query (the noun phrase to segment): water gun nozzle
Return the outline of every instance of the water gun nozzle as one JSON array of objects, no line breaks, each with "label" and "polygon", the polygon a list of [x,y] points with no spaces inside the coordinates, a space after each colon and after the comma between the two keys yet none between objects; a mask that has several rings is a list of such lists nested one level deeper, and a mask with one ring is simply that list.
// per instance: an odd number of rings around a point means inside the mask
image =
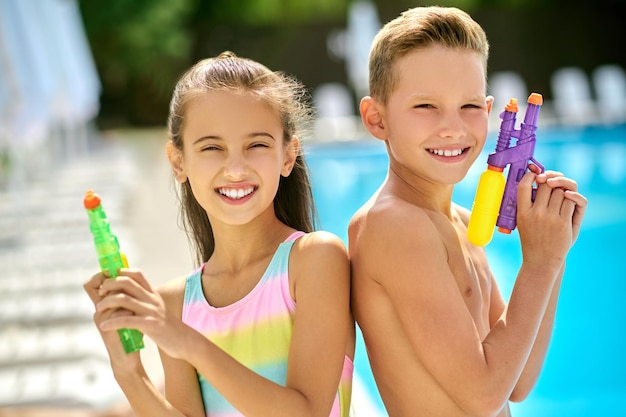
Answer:
[{"label": "water gun nozzle", "polygon": [[543,103],[543,99],[541,94],[537,93],[531,93],[528,99],[528,103],[531,104],[538,105],[542,105]]},{"label": "water gun nozzle", "polygon": [[517,113],[518,111],[518,100],[515,98],[511,98],[508,104],[505,106],[505,110],[510,112]]},{"label": "water gun nozzle", "polygon": [[94,209],[101,205],[101,200],[98,194],[95,193],[94,190],[90,189],[88,191],[87,189],[84,199],[84,207],[87,209]]}]

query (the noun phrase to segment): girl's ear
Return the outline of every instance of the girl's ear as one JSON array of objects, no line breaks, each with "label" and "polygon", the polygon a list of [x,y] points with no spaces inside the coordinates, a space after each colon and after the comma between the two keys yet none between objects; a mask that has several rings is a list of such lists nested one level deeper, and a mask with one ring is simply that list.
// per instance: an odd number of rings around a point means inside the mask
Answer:
[{"label": "girl's ear", "polygon": [[184,183],[187,179],[187,175],[185,173],[183,163],[182,152],[176,148],[171,140],[166,143],[166,150],[167,156],[173,171],[175,179],[180,183]]},{"label": "girl's ear", "polygon": [[374,137],[382,140],[386,140],[387,136],[384,121],[382,104],[375,99],[369,96],[367,96],[361,99],[359,107],[361,118],[364,126]]},{"label": "girl's ear", "polygon": [[281,176],[285,177],[289,176],[295,164],[297,156],[300,154],[300,145],[299,138],[294,135],[287,145],[285,151],[285,156],[283,161],[283,165],[281,171]]}]

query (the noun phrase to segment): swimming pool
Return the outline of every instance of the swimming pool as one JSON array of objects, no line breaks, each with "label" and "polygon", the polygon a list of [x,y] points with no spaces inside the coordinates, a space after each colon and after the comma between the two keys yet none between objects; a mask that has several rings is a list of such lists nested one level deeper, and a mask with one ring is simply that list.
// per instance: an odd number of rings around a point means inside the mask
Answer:
[{"label": "swimming pool", "polygon": [[[623,409],[623,400],[626,396],[626,271],[620,262],[625,254],[626,218],[626,125],[612,126],[592,126],[576,128],[542,128],[538,131],[535,157],[549,169],[561,171],[578,181],[580,190],[590,202],[579,238],[569,255],[551,344],[542,373],[533,391],[523,403],[510,405],[515,417],[544,417],[560,415],[571,417],[588,417],[600,415],[615,415],[616,410]],[[336,233],[347,243],[346,228],[351,215],[378,187],[385,177],[388,160],[382,142],[372,139],[354,142],[334,144],[314,144],[308,149],[307,160],[311,169],[313,186],[322,228]],[[504,296],[508,299],[521,259],[517,234],[506,236],[496,232],[487,249],[491,265]],[[370,371],[362,340],[359,336],[355,366],[356,377],[375,409],[370,415],[386,415]],[[495,133],[489,136],[483,153],[462,183],[455,188],[454,201],[467,207],[471,207],[479,174],[484,170],[487,154],[495,149]]]}]

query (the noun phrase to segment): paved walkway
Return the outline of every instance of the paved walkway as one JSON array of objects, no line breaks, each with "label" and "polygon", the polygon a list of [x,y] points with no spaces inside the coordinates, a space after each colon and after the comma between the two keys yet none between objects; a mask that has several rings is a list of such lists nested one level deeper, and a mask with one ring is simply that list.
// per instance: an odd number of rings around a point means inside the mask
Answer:
[{"label": "paved walkway", "polygon": [[[107,132],[89,139],[87,149],[41,172],[30,168],[13,190],[0,189],[0,417],[111,416],[129,415],[125,400],[113,378],[104,347],[92,321],[93,307],[81,285],[99,268],[82,201],[85,191],[92,187],[101,197],[112,227],[129,259],[131,266],[141,268],[155,287],[189,270],[191,263],[186,237],[177,225],[177,203],[164,151],[165,130],[136,132]],[[162,378],[157,350],[148,339],[143,355],[148,371],[156,381]]]}]

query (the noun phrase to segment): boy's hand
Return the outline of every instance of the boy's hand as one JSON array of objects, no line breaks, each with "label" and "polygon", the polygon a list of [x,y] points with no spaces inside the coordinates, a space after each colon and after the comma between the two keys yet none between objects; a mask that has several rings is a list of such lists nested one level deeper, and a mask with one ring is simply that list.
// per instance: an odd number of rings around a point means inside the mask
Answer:
[{"label": "boy's hand", "polygon": [[559,188],[564,190],[564,197],[576,204],[572,217],[572,244],[577,240],[580,230],[585,212],[587,207],[588,201],[584,196],[579,193],[577,183],[573,180],[564,176],[561,174],[550,171],[537,175],[536,182],[539,184],[544,183],[554,189]]},{"label": "boy's hand", "polygon": [[[526,173],[519,184],[518,193],[518,223],[524,261],[542,264],[556,263],[554,267],[562,265],[569,250],[578,237],[587,204],[587,199],[579,193],[577,183],[573,180],[565,177],[560,173],[552,171],[541,173],[536,166],[530,165],[530,172]],[[532,187],[534,182],[537,186],[537,191],[534,203],[532,199]]]}]

